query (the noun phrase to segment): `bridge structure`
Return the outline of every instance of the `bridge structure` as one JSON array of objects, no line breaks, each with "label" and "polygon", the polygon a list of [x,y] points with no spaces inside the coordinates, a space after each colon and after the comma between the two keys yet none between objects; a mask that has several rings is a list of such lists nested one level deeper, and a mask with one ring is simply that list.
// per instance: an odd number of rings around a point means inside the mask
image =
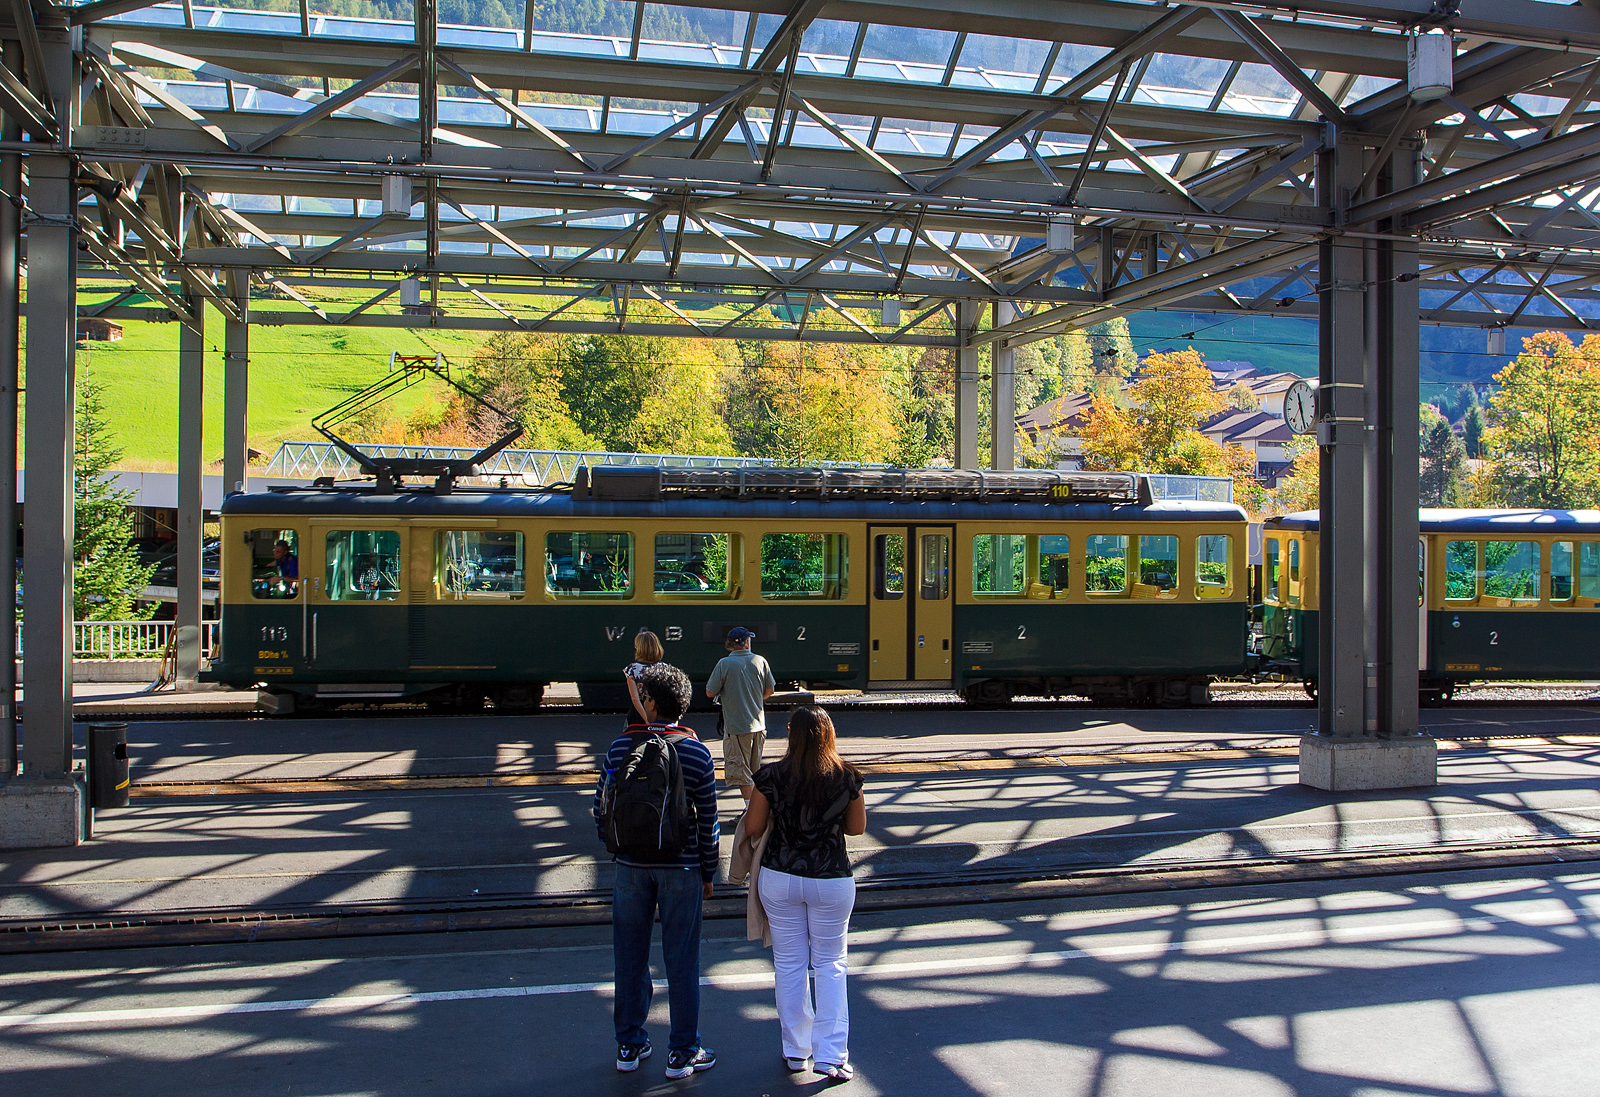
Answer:
[{"label": "bridge structure", "polygon": [[[1306,749],[1395,768],[1392,782],[1432,777],[1416,725],[1417,336],[1422,323],[1587,331],[1599,316],[1600,4],[1502,0],[1194,0],[721,0],[511,5],[509,27],[440,23],[436,0],[375,6],[373,19],[325,13],[311,0],[276,11],[132,0],[12,0],[0,37],[0,404],[15,405],[21,274],[25,264],[27,344],[26,716],[16,788],[66,787],[70,764],[73,353],[81,316],[180,324],[180,675],[192,679],[199,661],[203,358],[207,322],[223,326],[226,483],[245,478],[250,328],[261,324],[625,333],[946,346],[954,350],[958,466],[979,466],[979,381],[987,369],[996,423],[1013,415],[1016,347],[1143,308],[1318,318],[1324,537],[1319,732]],[[1012,438],[995,430],[990,467],[1013,466]],[[18,753],[0,733],[0,774],[11,775]]]}]

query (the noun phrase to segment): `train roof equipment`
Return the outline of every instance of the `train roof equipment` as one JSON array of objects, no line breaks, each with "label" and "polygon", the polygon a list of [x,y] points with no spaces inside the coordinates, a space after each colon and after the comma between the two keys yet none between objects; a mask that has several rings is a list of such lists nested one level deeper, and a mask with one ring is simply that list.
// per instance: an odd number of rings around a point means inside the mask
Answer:
[{"label": "train roof equipment", "polygon": [[[366,473],[376,478],[378,494],[394,494],[405,476],[433,478],[435,492],[448,495],[457,479],[479,475],[482,465],[524,434],[524,424],[515,416],[451,377],[444,355],[410,356],[392,352],[387,375],[316,416],[310,424],[313,428],[358,465]],[[431,375],[502,420],[501,432],[494,440],[467,457],[424,456],[408,457],[364,453],[334,430],[354,420]]]},{"label": "train roof equipment", "polygon": [[1137,473],[1040,470],[1004,471],[945,469],[833,469],[804,467],[719,469],[613,466],[579,468],[572,490],[574,500],[652,502],[670,498],[742,501],[807,500],[865,501],[875,499],[1010,503],[1068,502],[1149,505],[1154,502],[1148,478]]}]

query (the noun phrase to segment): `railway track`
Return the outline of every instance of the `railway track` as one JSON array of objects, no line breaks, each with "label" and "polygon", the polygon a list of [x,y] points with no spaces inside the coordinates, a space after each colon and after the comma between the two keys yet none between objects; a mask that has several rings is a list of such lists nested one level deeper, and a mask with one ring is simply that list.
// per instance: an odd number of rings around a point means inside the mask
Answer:
[{"label": "railway track", "polygon": [[[1581,835],[1486,842],[1444,843],[1426,848],[1381,849],[1219,861],[1173,861],[1028,873],[1009,871],[889,875],[860,881],[855,908],[858,913],[1111,895],[1295,883],[1321,880],[1580,864],[1600,861],[1600,836]],[[0,954],[240,943],[402,934],[521,929],[606,924],[610,919],[609,892],[498,895],[457,902],[436,901],[360,903],[293,908],[175,910],[155,914],[85,913],[0,921]],[[741,919],[747,910],[744,888],[721,888],[705,906],[705,918]]]},{"label": "railway track", "polygon": [[[130,785],[130,795],[137,799],[184,798],[250,795],[338,794],[361,792],[481,788],[592,786],[599,776],[595,768],[540,771],[372,775],[329,775],[310,777],[263,777],[185,780],[138,779]],[[1252,746],[1197,746],[1155,751],[1108,750],[1065,752],[1043,749],[1034,754],[954,757],[920,757],[911,752],[900,758],[851,756],[851,761],[868,774],[888,776],[949,772],[984,772],[1065,769],[1128,765],[1169,765],[1295,758],[1299,748],[1293,740]],[[1491,736],[1435,735],[1443,751],[1488,749],[1497,744],[1591,749],[1600,745],[1600,736],[1548,736],[1536,734],[1498,733]]]}]

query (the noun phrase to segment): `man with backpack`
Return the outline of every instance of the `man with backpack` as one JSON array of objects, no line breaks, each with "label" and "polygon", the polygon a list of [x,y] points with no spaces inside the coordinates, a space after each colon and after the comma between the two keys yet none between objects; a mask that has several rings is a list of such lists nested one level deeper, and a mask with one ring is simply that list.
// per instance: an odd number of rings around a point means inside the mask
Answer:
[{"label": "man with backpack", "polygon": [[604,842],[616,860],[613,911],[615,986],[614,1017],[618,1047],[617,1070],[633,1071],[652,1051],[645,1024],[653,994],[649,965],[649,945],[658,908],[661,922],[663,960],[668,982],[671,1024],[666,1077],[676,1080],[709,1069],[717,1063],[714,1051],[701,1045],[698,1029],[702,901],[710,898],[719,862],[719,831],[712,757],[690,729],[676,723],[691,702],[691,686],[684,672],[663,662],[644,666],[636,681],[646,723],[633,725],[609,747],[593,810]]}]

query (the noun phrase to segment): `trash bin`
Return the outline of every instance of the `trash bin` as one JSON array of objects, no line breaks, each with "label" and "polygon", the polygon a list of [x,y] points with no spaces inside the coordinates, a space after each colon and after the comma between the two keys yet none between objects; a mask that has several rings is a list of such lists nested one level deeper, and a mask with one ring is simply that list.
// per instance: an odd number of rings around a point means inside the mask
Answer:
[{"label": "trash bin", "polygon": [[88,759],[89,793],[91,806],[96,809],[128,806],[130,781],[126,723],[95,723],[88,727]]}]

